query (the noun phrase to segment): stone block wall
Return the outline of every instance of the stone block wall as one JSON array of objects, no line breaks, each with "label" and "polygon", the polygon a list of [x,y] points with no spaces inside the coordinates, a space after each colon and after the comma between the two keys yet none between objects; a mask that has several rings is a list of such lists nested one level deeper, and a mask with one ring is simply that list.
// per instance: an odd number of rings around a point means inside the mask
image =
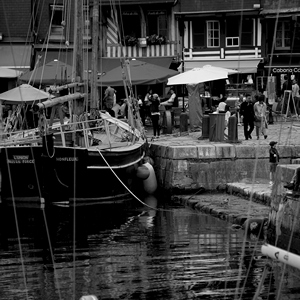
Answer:
[{"label": "stone block wall", "polygon": [[[221,185],[232,182],[239,182],[249,178],[264,179],[269,180],[269,145],[254,145],[252,146],[239,144],[219,143],[210,143],[203,145],[181,145],[173,146],[152,144],[152,156],[155,162],[155,169],[159,185],[165,189],[170,190],[174,189],[189,190],[194,190],[202,187],[208,190],[216,190]],[[294,146],[278,146],[277,148],[281,157],[280,164],[291,164],[292,160],[299,157],[300,147]]]},{"label": "stone block wall", "polygon": [[279,247],[285,248],[289,245],[292,252],[300,254],[299,244],[300,246],[300,198],[292,192],[285,189],[284,186],[287,182],[290,182],[296,170],[300,166],[296,164],[286,165],[278,166],[276,172],[275,183],[272,190],[271,197],[271,208],[269,216],[270,227],[274,229],[269,237],[271,240],[275,241]]}]

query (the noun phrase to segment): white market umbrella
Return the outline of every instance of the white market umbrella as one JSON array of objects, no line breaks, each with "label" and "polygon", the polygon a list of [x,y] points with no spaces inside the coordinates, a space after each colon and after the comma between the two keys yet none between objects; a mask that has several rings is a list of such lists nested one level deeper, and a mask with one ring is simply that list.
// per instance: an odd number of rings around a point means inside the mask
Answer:
[{"label": "white market umbrella", "polygon": [[29,103],[34,101],[43,100],[55,97],[47,93],[32,86],[27,84],[23,84],[13,89],[12,89],[0,94],[0,100],[1,100],[7,104],[16,104],[25,103],[23,102]]},{"label": "white market umbrella", "polygon": [[211,70],[208,68],[201,67],[203,68],[195,68],[186,72],[182,73],[179,74],[169,78],[168,81],[167,85],[172,85],[191,84],[196,84],[200,83],[205,82],[228,78],[228,72],[223,70]]},{"label": "white market umbrella", "polygon": [[233,69],[224,68],[222,67],[218,67],[210,65],[204,65],[203,67],[204,69],[208,69],[214,71],[224,71],[228,73],[228,75],[230,75],[238,73],[238,71]]},{"label": "white market umbrella", "polygon": [[19,77],[22,73],[21,71],[11,69],[2,67],[0,67],[0,78],[15,78]]}]

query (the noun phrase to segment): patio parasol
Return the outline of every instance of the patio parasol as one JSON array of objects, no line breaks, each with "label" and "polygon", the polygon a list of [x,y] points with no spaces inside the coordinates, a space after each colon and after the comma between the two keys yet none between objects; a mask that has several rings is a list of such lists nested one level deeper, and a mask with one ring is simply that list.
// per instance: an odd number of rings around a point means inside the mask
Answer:
[{"label": "patio parasol", "polygon": [[24,74],[19,79],[23,82],[29,83],[35,85],[43,84],[44,85],[57,85],[66,83],[71,82],[72,72],[72,66],[57,60],[55,60],[50,62]]},{"label": "patio parasol", "polygon": [[15,78],[19,77],[22,73],[21,71],[11,69],[2,67],[0,67],[0,78]]},{"label": "patio parasol", "polygon": [[238,73],[238,71],[233,69],[224,68],[222,67],[218,67],[210,65],[204,65],[203,68],[206,69],[214,71],[224,71],[228,73],[228,75],[230,75]]},{"label": "patio parasol", "polygon": [[49,98],[53,98],[55,96],[50,95],[50,94],[26,84],[22,84],[22,85],[12,89],[0,94],[0,101],[3,101],[3,103],[8,104],[18,104],[26,102],[26,103],[30,103],[34,101],[44,100]]},{"label": "patio parasol", "polygon": [[[131,60],[129,66],[130,72],[130,76],[132,85],[148,85],[166,82],[168,78],[179,73],[174,70],[162,67],[142,61],[136,60]],[[98,80],[98,85],[107,86],[123,86],[122,74],[122,70],[121,65],[107,72],[100,76]],[[124,67],[125,71],[126,74],[126,67]]]},{"label": "patio parasol", "polygon": [[168,81],[167,85],[171,85],[190,84],[196,84],[204,82],[212,81],[222,79],[226,79],[228,76],[228,72],[223,70],[213,70],[212,67],[204,67],[200,68],[195,68],[186,72],[182,73],[179,74],[168,79]]}]

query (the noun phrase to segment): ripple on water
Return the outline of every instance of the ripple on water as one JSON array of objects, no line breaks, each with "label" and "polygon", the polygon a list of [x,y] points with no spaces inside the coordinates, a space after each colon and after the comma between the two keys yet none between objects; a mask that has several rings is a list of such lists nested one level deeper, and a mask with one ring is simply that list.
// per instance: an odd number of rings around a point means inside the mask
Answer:
[{"label": "ripple on water", "polygon": [[[58,211],[55,221],[49,228],[56,263],[53,268],[48,267],[52,257],[48,247],[48,240],[41,237],[34,228],[27,225],[25,216],[20,224],[25,238],[21,240],[23,260],[22,267],[18,241],[14,231],[3,233],[0,228],[0,299],[35,299],[52,300],[73,298],[75,284],[75,299],[79,299],[82,295],[91,294],[97,295],[99,299],[233,299],[235,295],[242,294],[242,299],[252,299],[261,278],[267,259],[260,254],[261,241],[245,239],[243,231],[233,231],[228,223],[204,214],[196,214],[188,209],[180,207],[171,208],[165,211],[137,210],[124,211],[120,214],[115,213],[91,212],[94,217],[90,222],[86,215],[76,217],[77,238],[74,251],[72,221],[69,213]],[[268,274],[262,289],[261,299],[273,299],[280,277],[281,265],[273,264],[272,274]],[[287,295],[292,292],[300,295],[299,287],[291,276],[285,283],[282,292]],[[36,222],[33,226],[44,226]]]}]

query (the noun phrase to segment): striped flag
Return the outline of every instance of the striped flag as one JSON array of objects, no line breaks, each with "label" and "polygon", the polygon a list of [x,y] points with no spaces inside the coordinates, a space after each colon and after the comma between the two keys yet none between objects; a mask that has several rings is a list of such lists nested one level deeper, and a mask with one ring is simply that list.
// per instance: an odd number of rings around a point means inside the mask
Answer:
[{"label": "striped flag", "polygon": [[107,20],[108,25],[107,32],[107,43],[110,44],[118,44],[118,33],[117,18],[115,13],[112,9],[111,11],[111,15]]}]

